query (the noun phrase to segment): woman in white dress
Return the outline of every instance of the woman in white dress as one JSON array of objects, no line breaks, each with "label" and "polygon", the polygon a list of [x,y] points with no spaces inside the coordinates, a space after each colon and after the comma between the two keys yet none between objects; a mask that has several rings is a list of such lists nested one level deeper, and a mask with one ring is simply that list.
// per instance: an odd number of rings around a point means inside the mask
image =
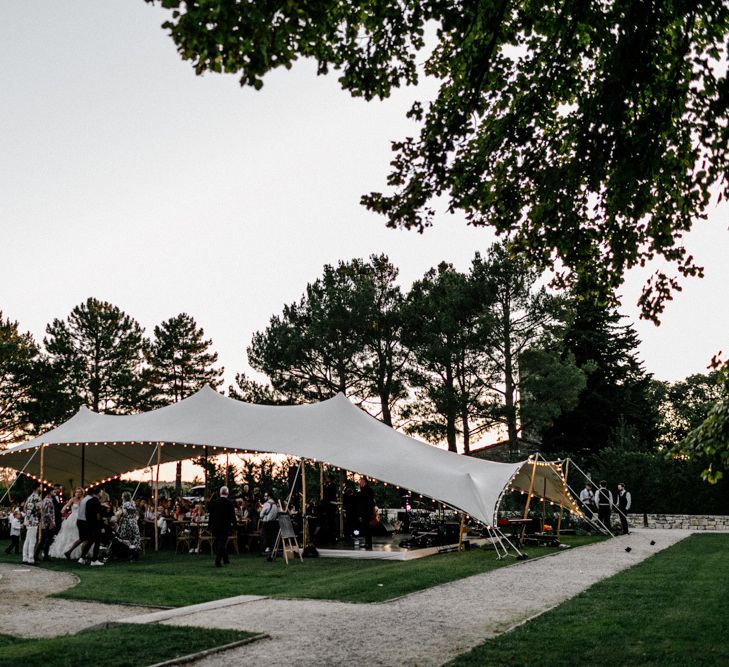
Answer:
[{"label": "woman in white dress", "polygon": [[[60,559],[65,557],[65,551],[77,541],[79,537],[77,522],[78,509],[84,494],[83,489],[79,487],[75,491],[73,496],[62,509],[62,514],[66,517],[63,521],[59,532],[51,545],[49,552],[50,557]],[[70,558],[76,559],[80,556],[82,545],[75,549]]]}]

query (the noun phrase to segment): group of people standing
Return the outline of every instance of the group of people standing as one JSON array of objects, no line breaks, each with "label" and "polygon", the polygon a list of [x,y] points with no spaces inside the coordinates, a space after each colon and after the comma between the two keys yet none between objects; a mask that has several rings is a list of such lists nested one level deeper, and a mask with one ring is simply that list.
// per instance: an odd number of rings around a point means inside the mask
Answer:
[{"label": "group of people standing", "polygon": [[108,547],[116,545],[119,553],[128,550],[130,556],[141,549],[141,538],[139,530],[137,510],[128,492],[123,493],[121,506],[117,512],[113,511],[108,494],[96,486],[85,491],[79,487],[67,502],[63,501],[63,487],[57,484],[50,488],[43,498],[41,484],[36,487],[21,506],[14,511],[10,519],[11,542],[5,553],[20,553],[20,537],[24,526],[25,536],[22,548],[22,563],[31,565],[54,558],[77,559],[79,563],[100,566],[104,564],[99,555],[102,544]]},{"label": "group of people standing", "polygon": [[580,504],[588,519],[593,520],[597,515],[597,519],[606,529],[611,530],[611,518],[613,507],[618,511],[622,534],[629,534],[627,515],[632,503],[631,495],[624,483],[618,483],[615,497],[607,487],[607,481],[601,480],[596,490],[591,483],[587,483],[580,494]]}]

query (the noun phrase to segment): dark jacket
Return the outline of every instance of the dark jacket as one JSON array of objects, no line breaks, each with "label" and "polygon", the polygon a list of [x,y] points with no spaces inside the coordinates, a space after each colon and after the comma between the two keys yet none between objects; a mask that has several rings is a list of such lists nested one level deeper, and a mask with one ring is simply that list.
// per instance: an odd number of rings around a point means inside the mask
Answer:
[{"label": "dark jacket", "polygon": [[237,524],[234,503],[227,497],[221,496],[211,500],[208,507],[209,513],[209,529],[213,535],[226,536],[230,534],[231,530],[234,530]]},{"label": "dark jacket", "polygon": [[61,525],[62,521],[62,504],[57,497],[57,496],[52,494],[52,500],[54,508],[54,512],[56,529],[60,530]]},{"label": "dark jacket", "polygon": [[373,518],[375,511],[375,503],[374,492],[372,488],[369,484],[365,484],[360,490],[357,496],[358,513],[361,521],[369,521]]},{"label": "dark jacket", "polygon": [[101,504],[97,496],[91,496],[87,502],[86,507],[86,524],[90,530],[100,530],[102,526],[101,511]]}]

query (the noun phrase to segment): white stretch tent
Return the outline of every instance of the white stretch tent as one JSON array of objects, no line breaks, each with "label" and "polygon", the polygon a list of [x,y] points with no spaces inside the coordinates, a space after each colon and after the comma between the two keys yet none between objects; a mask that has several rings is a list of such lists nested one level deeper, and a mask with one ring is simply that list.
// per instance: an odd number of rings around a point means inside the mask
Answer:
[{"label": "white stretch tent", "polygon": [[44,480],[79,485],[83,460],[85,484],[97,483],[157,462],[155,448],[159,445],[159,460],[164,463],[203,455],[206,446],[214,456],[221,450],[285,454],[325,463],[402,487],[445,503],[486,524],[493,524],[500,496],[508,486],[546,498],[569,510],[578,511],[557,466],[529,461],[511,464],[486,461],[445,451],[409,437],[380,422],[355,406],[342,394],[320,403],[295,406],[270,406],[249,404],[225,397],[206,387],[185,400],[154,411],[124,416],[102,415],[83,408],[67,422],[40,436],[0,454],[0,467],[10,467]]}]

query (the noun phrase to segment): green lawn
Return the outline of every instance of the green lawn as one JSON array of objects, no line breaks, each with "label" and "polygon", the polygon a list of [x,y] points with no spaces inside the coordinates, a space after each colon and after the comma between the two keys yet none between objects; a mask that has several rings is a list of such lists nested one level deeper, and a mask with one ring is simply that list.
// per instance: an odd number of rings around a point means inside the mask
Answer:
[{"label": "green lawn", "polygon": [[514,631],[487,642],[454,661],[452,665],[459,667],[493,665],[548,667],[576,665],[647,665],[706,666],[729,665],[729,535],[704,535],[692,536],[631,569],[598,583],[583,593]]},{"label": "green lawn", "polygon": [[152,624],[148,625],[118,625],[103,629],[87,630],[74,635],[68,635],[47,639],[21,639],[0,635],[0,667],[18,667],[77,667],[81,665],[102,665],[106,667],[127,667],[131,665],[148,665],[252,637],[252,633],[230,630],[195,628]]},{"label": "green lawn", "polygon": [[[174,554],[170,552],[149,553],[138,563],[108,564],[102,568],[93,568],[66,561],[52,561],[41,566],[56,570],[72,572],[80,577],[80,584],[61,593],[59,597],[107,602],[120,602],[144,605],[177,607],[242,594],[254,594],[281,597],[327,599],[355,602],[377,602],[514,563],[514,558],[498,561],[493,551],[477,549],[463,553],[448,553],[408,562],[374,561],[323,558],[292,562],[287,567],[282,559],[270,564],[260,557],[251,555],[231,556],[231,565],[221,569],[215,569],[210,555]],[[595,541],[595,537],[571,537],[564,541],[576,546]],[[527,550],[531,557],[555,553],[556,549],[535,548]],[[0,544],[0,562],[19,562],[19,558],[4,555]]]}]

